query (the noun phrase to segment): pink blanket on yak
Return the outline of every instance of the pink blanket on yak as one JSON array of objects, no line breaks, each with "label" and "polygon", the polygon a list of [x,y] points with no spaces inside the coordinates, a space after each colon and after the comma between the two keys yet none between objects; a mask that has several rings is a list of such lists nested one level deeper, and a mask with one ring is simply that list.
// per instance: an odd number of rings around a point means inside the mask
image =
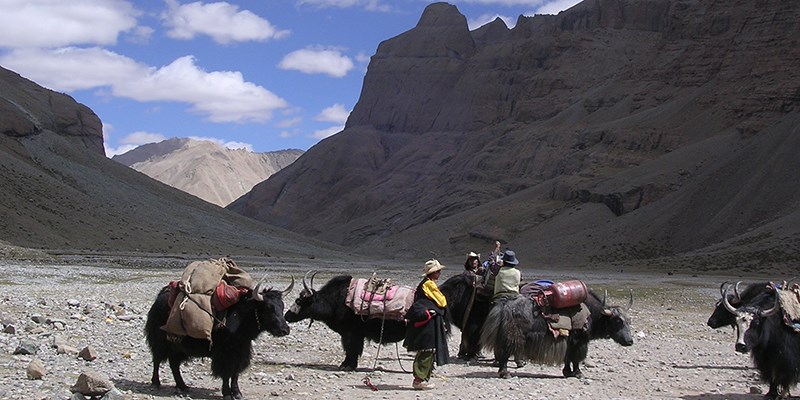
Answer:
[{"label": "pink blanket on yak", "polygon": [[365,289],[368,279],[353,278],[350,284],[345,302],[356,314],[370,318],[379,318],[395,320],[403,320],[406,313],[413,303],[414,289],[410,287],[398,285],[389,286],[386,290],[379,293],[370,291]]}]

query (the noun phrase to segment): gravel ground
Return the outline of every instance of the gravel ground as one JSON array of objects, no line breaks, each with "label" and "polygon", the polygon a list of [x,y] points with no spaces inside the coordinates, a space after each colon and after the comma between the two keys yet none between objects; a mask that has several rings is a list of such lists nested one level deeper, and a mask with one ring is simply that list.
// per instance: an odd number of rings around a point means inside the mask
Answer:
[{"label": "gravel ground", "polygon": [[[768,388],[759,381],[749,357],[733,351],[733,334],[729,328],[713,330],[704,325],[719,295],[718,286],[724,280],[779,279],[783,277],[683,275],[649,272],[550,271],[537,269],[536,278],[559,280],[581,278],[594,290],[608,289],[612,304],[627,304],[627,289],[633,287],[637,300],[631,312],[636,343],[625,348],[609,340],[593,341],[583,370],[585,379],[561,378],[561,367],[530,365],[512,370],[513,378],[499,379],[488,358],[470,366],[452,357],[451,363],[437,368],[433,380],[437,388],[423,392],[411,390],[411,367],[413,355],[391,344],[380,347],[367,344],[358,372],[342,373],[335,369],[343,358],[338,336],[319,321],[309,326],[307,321],[291,325],[292,334],[277,339],[264,333],[255,343],[255,354],[250,368],[240,378],[241,389],[248,399],[284,398],[389,399],[523,398],[528,399],[757,399]],[[159,391],[149,386],[152,369],[149,351],[142,334],[147,310],[161,286],[179,277],[183,267],[122,267],[100,263],[51,266],[33,262],[0,261],[0,317],[5,325],[13,325],[16,333],[0,333],[0,399],[68,399],[79,374],[90,369],[106,374],[127,399],[220,399],[220,381],[211,376],[207,358],[182,366],[183,376],[192,390],[183,394],[177,393],[167,365],[161,365],[162,387]],[[312,259],[272,266],[267,279],[277,288],[286,288],[289,273],[299,279],[310,268],[321,270],[315,281],[317,288],[339,270],[366,278],[377,268],[367,265],[326,263]],[[90,345],[97,351],[98,358],[89,362],[70,354],[59,354],[51,345],[56,336],[78,350]],[[379,275],[407,285],[416,285],[420,277],[417,272],[390,267],[377,269]],[[48,372],[41,380],[29,380],[25,371],[33,358],[41,360]],[[13,354],[22,340],[32,340],[40,346],[36,355]],[[449,342],[451,355],[456,355],[461,333],[456,328]],[[265,274],[265,267],[245,267],[256,278]],[[362,381],[368,375],[380,390],[372,392]],[[460,267],[446,269],[440,282],[460,271]],[[294,301],[302,285],[298,284],[286,302]],[[522,269],[524,279],[533,279],[534,272]]]}]

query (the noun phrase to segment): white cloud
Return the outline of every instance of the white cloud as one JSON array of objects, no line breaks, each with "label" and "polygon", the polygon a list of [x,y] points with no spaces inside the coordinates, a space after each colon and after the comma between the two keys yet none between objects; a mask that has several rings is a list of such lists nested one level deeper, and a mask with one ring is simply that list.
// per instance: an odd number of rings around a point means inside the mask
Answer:
[{"label": "white cloud", "polygon": [[582,0],[557,0],[547,2],[538,9],[535,13],[542,14],[557,14],[561,11],[568,9],[579,3]]},{"label": "white cloud", "polygon": [[493,21],[497,18],[501,18],[508,28],[513,28],[516,24],[517,18],[496,14],[484,14],[476,18],[468,20],[468,25],[470,30],[474,30],[479,28]]},{"label": "white cloud", "polygon": [[56,50],[16,50],[0,57],[0,64],[15,71],[40,84],[59,91],[70,91],[110,86],[112,95],[144,102],[153,101],[173,101],[191,104],[191,111],[204,115],[212,122],[261,122],[270,119],[274,110],[286,107],[286,101],[261,86],[245,81],[241,73],[236,71],[220,71],[206,72],[197,66],[193,57],[184,56],[161,68],[150,67],[136,62],[131,59],[109,51],[97,48],[82,49],[67,48]]},{"label": "white cloud", "polygon": [[[450,2],[454,4],[465,3],[488,5],[493,5],[506,7],[513,6],[528,6],[535,11],[523,14],[525,15],[546,14],[556,14],[559,12],[567,9],[582,1],[583,0],[451,0]],[[508,20],[504,19],[508,25]]]},{"label": "white cloud", "polygon": [[218,43],[223,44],[246,41],[263,41],[269,39],[279,39],[287,36],[290,32],[286,30],[278,30],[270,22],[247,10],[240,11],[237,5],[224,2],[205,3],[199,2],[180,4],[175,0],[167,0],[168,10],[162,14],[162,18],[167,26],[172,28],[166,33],[170,38],[179,39],[192,39],[196,36],[202,34],[209,36]]},{"label": "white cloud", "polygon": [[124,145],[133,145],[137,146],[150,143],[155,143],[163,141],[167,138],[163,135],[158,133],[154,133],[143,131],[137,131],[126,136],[122,139],[117,142]]},{"label": "white cloud", "polygon": [[104,143],[104,147],[105,151],[107,157],[110,158],[114,156],[126,153],[138,147],[138,145],[124,145],[117,147],[109,147],[107,143]]},{"label": "white cloud", "polygon": [[153,28],[146,26],[138,26],[132,30],[126,38],[127,41],[131,43],[141,44],[145,44],[149,42],[152,36],[155,31]]},{"label": "white cloud", "polygon": [[0,64],[19,73],[41,85],[60,91],[73,91],[105,86],[131,79],[138,79],[148,73],[149,68],[129,58],[101,48],[88,48],[84,49],[69,47],[55,50],[33,49],[22,49],[14,50],[0,57]]},{"label": "white cloud", "polygon": [[297,0],[296,5],[310,5],[322,8],[345,8],[360,7],[370,11],[378,11],[385,12],[391,10],[390,6],[384,4],[379,0]]},{"label": "white cloud", "polygon": [[234,141],[226,141],[221,139],[210,137],[189,136],[190,139],[204,141],[209,141],[217,144],[223,147],[234,150],[243,149],[252,152],[253,148],[252,144]]},{"label": "white cloud", "polygon": [[345,126],[342,125],[338,126],[333,126],[325,129],[314,131],[311,136],[317,139],[323,139],[331,136],[343,130]]},{"label": "white cloud", "polygon": [[343,125],[346,121],[350,113],[345,108],[342,104],[337,103],[332,106],[323,109],[321,113],[314,117],[314,120],[319,121],[337,123]]},{"label": "white cloud", "polygon": [[309,74],[326,74],[330,76],[339,78],[344,76],[355,66],[349,57],[342,55],[341,50],[336,48],[307,48],[294,51],[286,55],[278,65],[279,68],[287,70],[295,70]]},{"label": "white cloud", "polygon": [[120,33],[133,29],[137,25],[136,18],[141,14],[127,1],[115,0],[0,0],[0,47],[13,48],[36,47],[59,47],[80,44],[105,45],[115,44]]},{"label": "white cloud", "polygon": [[286,119],[282,121],[275,125],[280,128],[287,128],[298,125],[302,122],[302,118],[300,117],[293,117],[295,118]]},{"label": "white cloud", "polygon": [[110,125],[107,129],[104,123],[103,134],[104,132],[104,146],[107,157],[112,157],[116,155],[123,154],[136,148],[144,144],[161,142],[166,139],[164,135],[143,131],[138,131],[130,134],[118,141],[119,147],[109,147],[108,142],[108,138],[112,129]]}]

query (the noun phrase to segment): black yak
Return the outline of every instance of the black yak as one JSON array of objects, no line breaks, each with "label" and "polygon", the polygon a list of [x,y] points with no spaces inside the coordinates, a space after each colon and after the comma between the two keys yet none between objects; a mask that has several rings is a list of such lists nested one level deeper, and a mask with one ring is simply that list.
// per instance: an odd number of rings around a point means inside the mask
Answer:
[{"label": "black yak", "polygon": [[590,313],[588,331],[574,330],[570,332],[564,366],[562,372],[565,377],[574,377],[581,378],[580,363],[587,358],[589,341],[597,339],[611,339],[623,346],[631,346],[634,342],[631,330],[631,321],[628,313],[633,305],[633,291],[630,292],[630,300],[626,309],[618,306],[606,306],[607,293],[605,290],[602,301],[594,292],[590,290],[584,303],[589,309]]},{"label": "black yak", "polygon": [[787,325],[780,305],[779,296],[774,293],[772,308],[766,309],[759,305],[745,305],[738,308],[733,307],[728,300],[727,296],[723,296],[723,304],[729,312],[736,316],[738,330],[737,341],[735,347],[736,351],[742,353],[750,353],[755,367],[759,372],[761,380],[769,385],[769,390],[764,398],[788,398],[790,388],[800,382],[800,335],[794,328]]},{"label": "black yak", "polygon": [[[579,363],[585,359],[588,353],[588,344],[591,339],[611,338],[623,346],[629,346],[633,344],[630,326],[630,319],[626,311],[619,307],[608,307],[605,303],[605,296],[602,301],[590,290],[585,303],[591,314],[585,330],[575,328],[569,332],[569,336],[555,336],[551,329],[540,308],[534,301],[524,296],[502,297],[496,300],[486,319],[481,332],[480,343],[483,348],[494,351],[495,358],[499,364],[499,376],[503,378],[511,377],[506,364],[512,355],[519,360],[528,359],[537,364],[552,365],[564,365],[563,375],[581,377]],[[629,308],[633,302],[632,290]]]},{"label": "black yak", "polygon": [[358,360],[363,352],[365,338],[380,343],[395,343],[405,339],[406,321],[376,318],[369,318],[357,315],[345,302],[348,290],[352,277],[348,275],[342,275],[334,277],[318,290],[313,288],[313,279],[316,273],[311,276],[310,283],[306,283],[307,273],[303,280],[303,289],[299,296],[285,314],[286,322],[297,322],[307,319],[312,321],[319,320],[341,336],[341,343],[345,353],[345,360],[338,366],[341,371],[355,371],[358,365]]},{"label": "black yak", "polygon": [[160,387],[159,368],[163,361],[168,360],[177,388],[183,391],[188,389],[181,375],[180,366],[185,361],[198,357],[210,357],[212,374],[222,379],[222,394],[224,399],[241,399],[242,395],[238,383],[239,374],[249,366],[252,354],[252,341],[258,337],[261,332],[266,331],[275,336],[286,336],[291,330],[283,317],[284,305],[282,296],[290,291],[295,283],[293,278],[290,286],[283,292],[266,288],[262,285],[257,285],[251,296],[241,299],[227,309],[226,326],[214,328],[211,335],[213,346],[206,339],[198,339],[187,336],[176,342],[168,339],[167,333],[160,328],[166,324],[170,311],[168,301],[170,294],[170,286],[163,287],[149,311],[145,327],[145,335],[152,354],[153,368],[151,383],[156,387]]},{"label": "black yak", "polygon": [[489,311],[491,304],[488,300],[480,297],[478,293],[479,277],[474,274],[462,273],[447,279],[443,284],[439,286],[440,290],[445,296],[448,302],[448,311],[449,322],[457,326],[461,331],[462,338],[457,357],[468,360],[476,360],[480,352],[480,333]]},{"label": "black yak", "polygon": [[720,294],[721,298],[718,300],[712,313],[707,320],[707,325],[713,329],[715,329],[725,326],[736,327],[736,314],[729,311],[723,303],[722,297],[727,297],[729,304],[735,307],[739,307],[747,305],[755,305],[763,307],[769,307],[774,301],[774,291],[770,290],[768,282],[761,282],[748,285],[742,289],[739,289],[741,282],[738,282],[733,286],[734,294],[726,294],[726,290],[732,285],[728,282],[723,282],[720,287]]}]

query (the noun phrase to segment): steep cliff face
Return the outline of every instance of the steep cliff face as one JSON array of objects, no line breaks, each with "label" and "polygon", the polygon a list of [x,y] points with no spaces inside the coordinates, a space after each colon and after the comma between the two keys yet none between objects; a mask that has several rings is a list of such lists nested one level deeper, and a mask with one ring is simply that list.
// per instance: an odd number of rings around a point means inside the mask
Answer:
[{"label": "steep cliff face", "polygon": [[70,96],[45,89],[11,71],[0,68],[0,132],[10,137],[19,138],[30,137],[46,131],[55,133],[76,142],[80,142],[90,150],[104,155],[102,131],[102,125],[96,114],[87,107],[74,101]]},{"label": "steep cliff face", "polygon": [[[714,2],[691,0],[587,0],[556,16],[521,17],[511,30],[498,20],[471,33],[455,7],[441,2],[427,7],[416,28],[382,43],[371,61],[360,98],[347,123],[345,131],[318,144],[297,161],[230,206],[233,210],[312,236],[387,254],[463,253],[466,248],[488,246],[497,238],[532,254],[592,259],[643,258],[693,253],[732,241],[766,247],[778,244],[743,237],[773,221],[797,217],[800,180],[781,181],[797,169],[788,154],[796,150],[795,129],[800,103],[800,3],[775,0],[758,2]],[[792,243],[800,242],[800,228],[782,234]],[[746,185],[767,180],[776,186]],[[733,201],[746,193],[747,201]]]}]

